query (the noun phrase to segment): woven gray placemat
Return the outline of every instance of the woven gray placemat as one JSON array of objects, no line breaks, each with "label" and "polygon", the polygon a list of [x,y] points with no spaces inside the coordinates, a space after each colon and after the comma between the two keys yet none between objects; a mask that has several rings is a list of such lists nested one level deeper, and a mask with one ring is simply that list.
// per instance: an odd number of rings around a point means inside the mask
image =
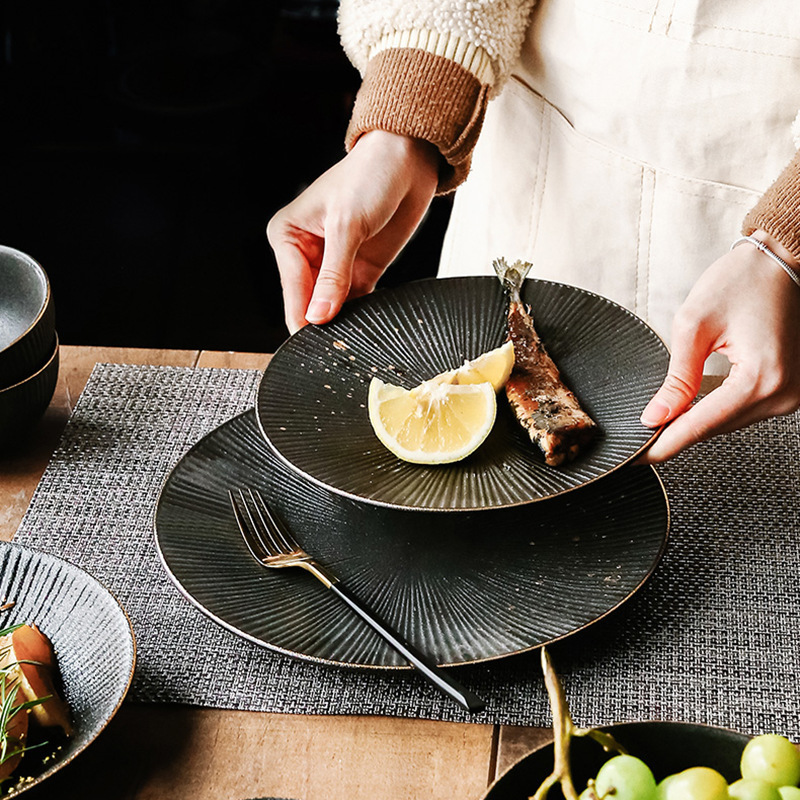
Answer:
[{"label": "woven gray placemat", "polygon": [[[616,613],[551,648],[578,724],[657,718],[720,724],[753,733],[772,731],[796,737],[800,728],[800,416],[794,414],[701,444],[659,469],[671,502],[672,527],[668,551],[649,582]],[[464,721],[468,717],[412,673],[348,670],[310,663],[262,649],[217,626],[178,594],[163,571],[154,546],[152,523],[156,498],[166,476],[191,445],[220,424],[251,406],[260,376],[256,371],[108,365],[96,366],[17,533],[16,541],[59,555],[91,572],[119,598],[133,620],[139,659],[129,698],[144,702],[176,702],[200,706],[313,714],[378,714]],[[487,700],[487,711],[474,721],[548,726],[550,719],[536,652],[457,670],[463,682]]]}]

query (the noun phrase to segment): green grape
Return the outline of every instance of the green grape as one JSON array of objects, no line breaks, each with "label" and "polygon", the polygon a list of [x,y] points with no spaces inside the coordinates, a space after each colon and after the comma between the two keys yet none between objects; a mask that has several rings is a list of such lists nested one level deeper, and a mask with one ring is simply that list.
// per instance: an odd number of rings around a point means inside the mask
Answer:
[{"label": "green grape", "polygon": [[775,786],[764,781],[751,778],[743,778],[730,785],[728,790],[730,798],[737,800],[781,800],[780,794]]},{"label": "green grape", "polygon": [[666,784],[663,795],[663,800],[728,800],[729,796],[727,783],[722,775],[715,770],[705,767],[692,767],[665,780]]},{"label": "green grape", "polygon": [[783,786],[778,788],[778,790],[781,800],[800,800],[800,788],[793,786]]},{"label": "green grape", "polygon": [[592,791],[591,787],[587,787],[579,796],[578,800],[597,800],[597,796]]},{"label": "green grape", "polygon": [[678,776],[674,774],[666,777],[660,782],[658,783],[656,791],[655,800],[666,800],[667,796],[666,792],[668,791],[669,784]]},{"label": "green grape", "polygon": [[603,764],[598,773],[595,782],[595,792],[600,799],[608,795],[616,800],[652,800],[655,796],[656,785],[654,777],[650,769],[641,759],[628,755],[618,755]]},{"label": "green grape", "polygon": [[777,787],[784,786],[796,786],[800,780],[800,752],[787,738],[774,734],[766,734],[750,739],[741,756],[741,773],[744,778],[756,778],[772,784]]}]

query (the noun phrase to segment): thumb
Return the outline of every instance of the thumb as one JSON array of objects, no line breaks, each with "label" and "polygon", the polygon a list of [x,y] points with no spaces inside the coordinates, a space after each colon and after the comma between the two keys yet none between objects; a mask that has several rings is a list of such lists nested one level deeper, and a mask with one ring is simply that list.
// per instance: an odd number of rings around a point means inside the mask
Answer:
[{"label": "thumb", "polygon": [[345,225],[332,229],[326,229],[323,256],[311,299],[305,316],[308,322],[320,324],[330,321],[338,312],[349,293],[352,280],[354,259],[364,239],[353,226]]},{"label": "thumb", "polygon": [[645,426],[654,428],[667,423],[685,411],[697,395],[702,381],[704,363],[709,354],[709,348],[696,330],[693,334],[673,336],[673,347],[667,375],[661,386],[642,412],[640,420]]}]

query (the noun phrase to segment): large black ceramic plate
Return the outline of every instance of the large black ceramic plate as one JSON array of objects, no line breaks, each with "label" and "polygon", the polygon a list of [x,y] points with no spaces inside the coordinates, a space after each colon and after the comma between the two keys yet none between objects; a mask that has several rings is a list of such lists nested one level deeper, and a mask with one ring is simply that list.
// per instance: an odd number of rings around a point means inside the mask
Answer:
[{"label": "large black ceramic plate", "polygon": [[121,704],[130,684],[135,660],[135,647],[132,629],[127,616],[114,597],[95,579],[77,567],[51,555],[12,543],[0,542],[0,598],[15,605],[0,615],[0,627],[4,628],[19,623],[36,624],[53,644],[63,685],[63,693],[72,715],[74,734],[51,756],[50,748],[43,747],[24,756],[17,774],[25,777],[24,782],[7,785],[2,797],[12,797],[37,784],[74,759],[102,732]]},{"label": "large black ceramic plate", "polygon": [[305,327],[281,346],[266,370],[258,392],[256,409],[263,433],[278,455],[297,471],[330,490],[376,504],[414,509],[467,510],[512,506],[551,497],[595,480],[634,458],[652,441],[655,433],[638,422],[641,412],[666,375],[668,352],[659,338],[643,321],[621,307],[597,295],[562,284],[528,280],[522,297],[531,305],[537,329],[568,383],[602,430],[597,443],[572,464],[550,468],[516,422],[502,396],[495,426],[487,441],[470,457],[453,465],[421,466],[401,461],[380,444],[371,427],[366,407],[369,382],[373,376],[407,388],[502,344],[505,338],[507,300],[496,278],[468,277],[417,281],[348,303],[331,324]]},{"label": "large black ceramic plate", "polygon": [[454,515],[395,509],[355,502],[308,482],[278,459],[265,443],[251,410],[216,429],[185,455],[166,480],[158,502],[155,519],[157,544],[166,569],[184,595],[217,622],[259,644],[312,660],[366,667],[406,666],[391,648],[317,580],[300,569],[267,570],[252,560],[237,529],[227,493],[228,487],[258,487],[283,517],[307,550],[336,573],[357,595],[411,641],[442,664],[474,663],[521,652],[568,635],[605,615],[636,591],[654,568],[664,548],[668,529],[668,505],[661,483],[652,467],[630,466],[575,493],[531,506]]},{"label": "large black ceramic plate", "polygon": [[[725,728],[678,722],[633,722],[603,727],[633,755],[643,759],[650,767],[659,781],[668,775],[696,766],[710,767],[720,772],[730,783],[740,778],[740,755],[750,737]],[[553,745],[549,744],[525,756],[495,781],[482,800],[528,800],[553,769]],[[590,777],[594,777],[602,763],[610,757],[599,745],[590,740],[579,738],[573,740],[571,748],[572,775],[579,793]],[[563,800],[563,795],[558,788],[552,788],[547,800]]]}]

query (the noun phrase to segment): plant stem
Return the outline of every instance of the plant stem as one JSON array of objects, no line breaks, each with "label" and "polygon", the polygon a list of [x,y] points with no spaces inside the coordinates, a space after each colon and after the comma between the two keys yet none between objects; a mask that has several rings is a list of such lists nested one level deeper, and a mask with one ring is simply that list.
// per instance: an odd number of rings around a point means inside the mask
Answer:
[{"label": "plant stem", "polygon": [[570,750],[571,740],[576,730],[568,708],[562,684],[556,674],[546,647],[541,648],[541,659],[544,678],[553,717],[554,747],[554,768],[552,773],[548,776],[530,800],[544,800],[552,787],[559,782],[565,800],[579,800],[573,783],[570,766]]},{"label": "plant stem", "polygon": [[552,772],[542,783],[537,791],[529,800],[545,800],[551,788],[559,783],[565,800],[580,800],[572,779],[570,759],[571,744],[573,737],[588,737],[600,744],[606,752],[626,753],[626,752],[609,733],[593,728],[580,729],[576,727],[571,716],[563,687],[553,667],[547,648],[541,647],[541,663],[553,719],[554,746],[554,767]]}]

